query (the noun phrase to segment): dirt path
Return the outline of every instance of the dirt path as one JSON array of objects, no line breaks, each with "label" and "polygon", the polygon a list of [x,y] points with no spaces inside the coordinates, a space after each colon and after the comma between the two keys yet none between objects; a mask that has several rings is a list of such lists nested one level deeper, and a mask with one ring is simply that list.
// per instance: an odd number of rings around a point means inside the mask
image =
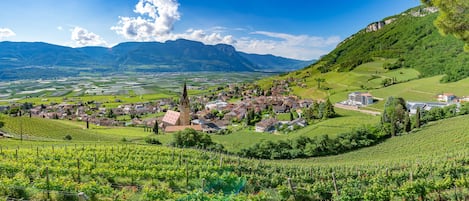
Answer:
[{"label": "dirt path", "polygon": [[337,103],[333,105],[335,106],[334,107],[343,109],[348,110],[356,111],[361,112],[367,114],[373,115],[377,116],[382,114],[379,112],[367,110],[363,110],[358,108],[354,106],[345,105]]}]

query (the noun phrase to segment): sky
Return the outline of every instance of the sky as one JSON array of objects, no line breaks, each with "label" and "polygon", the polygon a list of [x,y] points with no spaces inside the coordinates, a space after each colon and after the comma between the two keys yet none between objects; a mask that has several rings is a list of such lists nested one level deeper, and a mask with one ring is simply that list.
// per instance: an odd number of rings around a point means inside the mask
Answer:
[{"label": "sky", "polygon": [[119,43],[133,41],[155,41],[162,42],[181,38],[198,41],[211,45],[221,43],[233,45],[237,50],[249,53],[268,54],[303,60],[316,59],[334,49],[338,43],[371,23],[402,12],[412,7],[420,5],[419,0],[111,0],[68,0],[64,1],[54,0],[5,0],[0,2],[0,41],[44,42],[71,47],[94,46],[111,47]]}]

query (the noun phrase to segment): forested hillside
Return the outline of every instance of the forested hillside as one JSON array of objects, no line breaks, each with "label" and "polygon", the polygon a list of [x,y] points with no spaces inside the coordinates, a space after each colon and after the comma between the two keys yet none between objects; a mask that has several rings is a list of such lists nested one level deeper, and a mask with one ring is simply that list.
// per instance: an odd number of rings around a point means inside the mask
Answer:
[{"label": "forested hillside", "polygon": [[320,61],[310,67],[316,68],[322,72],[337,71],[342,72],[349,71],[361,64],[372,61],[377,58],[388,58],[397,59],[395,63],[384,64],[387,69],[406,68],[413,68],[419,71],[423,77],[446,74],[441,81],[446,82],[456,81],[469,76],[469,54],[464,52],[464,43],[453,36],[442,36],[434,25],[434,21],[438,14],[430,12],[422,7],[418,7],[409,10],[399,15],[393,16],[383,19],[382,23],[387,22],[381,29],[374,31],[368,31],[364,29],[339,44],[337,48],[327,55],[320,59]]}]

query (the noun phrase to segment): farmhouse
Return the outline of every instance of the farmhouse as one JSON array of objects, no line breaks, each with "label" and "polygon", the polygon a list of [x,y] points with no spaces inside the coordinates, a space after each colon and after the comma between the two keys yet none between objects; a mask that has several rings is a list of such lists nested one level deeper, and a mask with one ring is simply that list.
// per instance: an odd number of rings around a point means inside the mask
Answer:
[{"label": "farmhouse", "polygon": [[348,105],[368,105],[373,104],[373,96],[369,93],[357,92],[353,92],[348,95],[348,101],[347,99]]},{"label": "farmhouse", "polygon": [[416,114],[417,110],[417,108],[420,108],[422,110],[428,111],[432,109],[433,108],[437,107],[442,108],[447,106],[451,104],[444,103],[440,103],[422,102],[408,102],[407,101],[406,106],[408,109],[409,113],[413,115]]},{"label": "farmhouse", "polygon": [[275,119],[271,118],[267,119],[265,119],[259,122],[255,125],[255,131],[258,132],[271,132],[275,131],[275,127],[278,123],[279,122]]},{"label": "farmhouse", "polygon": [[437,96],[437,100],[440,102],[443,102],[448,103],[453,102],[457,100],[457,98],[454,94],[450,93],[442,93]]}]

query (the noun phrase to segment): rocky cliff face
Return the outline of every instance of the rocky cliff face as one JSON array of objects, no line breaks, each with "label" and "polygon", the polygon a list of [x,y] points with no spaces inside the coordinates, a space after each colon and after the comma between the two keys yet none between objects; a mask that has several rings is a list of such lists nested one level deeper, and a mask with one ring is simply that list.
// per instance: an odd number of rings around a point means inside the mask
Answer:
[{"label": "rocky cliff face", "polygon": [[415,17],[423,17],[429,14],[431,14],[439,11],[438,8],[434,7],[424,7],[426,8],[421,8],[417,10],[409,12],[411,13],[409,14]]},{"label": "rocky cliff face", "polygon": [[367,26],[366,31],[367,32],[372,32],[377,31],[383,28],[384,26],[393,22],[397,19],[395,18],[391,18],[383,21],[380,21],[372,23],[371,24]]},{"label": "rocky cliff face", "polygon": [[[418,8],[406,13],[401,14],[403,15],[407,15],[409,14],[414,17],[423,17],[429,14],[431,14],[437,12],[438,12],[438,8],[434,7],[425,7],[423,8]],[[396,20],[396,18],[392,18],[382,21],[374,22],[368,25],[366,29],[366,32],[373,32],[377,31],[381,29],[386,25],[390,24]]]}]

